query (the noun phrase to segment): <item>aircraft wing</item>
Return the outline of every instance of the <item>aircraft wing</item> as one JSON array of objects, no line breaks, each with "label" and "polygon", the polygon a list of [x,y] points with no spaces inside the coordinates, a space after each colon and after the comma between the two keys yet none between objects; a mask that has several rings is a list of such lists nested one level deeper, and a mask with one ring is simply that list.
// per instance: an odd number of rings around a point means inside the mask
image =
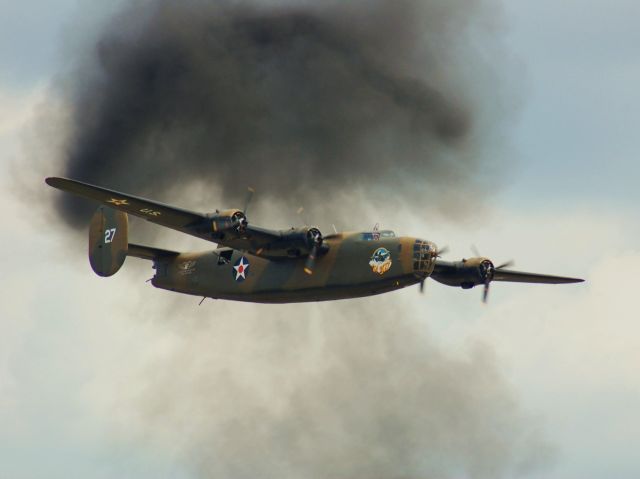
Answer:
[{"label": "aircraft wing", "polygon": [[[215,243],[219,245],[267,257],[286,258],[311,255],[313,251],[321,253],[327,249],[320,248],[322,241],[320,233],[316,228],[305,228],[285,230],[273,230],[249,224],[243,211],[235,210],[216,211],[215,214],[207,215],[112,190],[66,178],[51,177],[44,180],[48,185],[101,203],[111,208],[142,218],[153,223]],[[133,248],[132,256],[148,257],[152,253]],[[241,224],[236,215],[240,215],[245,222]],[[320,243],[316,244],[317,238],[315,231],[320,237]]]},{"label": "aircraft wing", "polygon": [[64,178],[50,177],[44,181],[49,185],[85,198],[94,200],[114,209],[143,218],[151,222],[179,231],[207,239],[205,235],[197,233],[208,218],[202,214],[178,208],[161,203],[73,180]]},{"label": "aircraft wing", "polygon": [[496,269],[492,281],[511,282],[534,283],[557,284],[574,283],[583,282],[583,279],[574,278],[540,274],[514,271],[502,269]]},{"label": "aircraft wing", "polygon": [[179,208],[158,202],[70,179],[55,177],[48,177],[45,181],[48,185],[103,204],[111,208],[136,216],[143,218],[153,223],[166,227],[225,246],[240,250],[255,252],[271,244],[284,244],[282,248],[286,249],[289,241],[282,231],[276,231],[249,225],[241,232],[233,232],[233,234],[216,235],[212,228],[211,217],[200,213]]},{"label": "aircraft wing", "polygon": [[219,241],[220,244],[234,249],[246,251],[255,252],[268,245],[275,243],[279,243],[286,240],[282,232],[252,225],[248,225],[245,231],[242,235],[235,237],[227,237]]},{"label": "aircraft wing", "polygon": [[494,268],[492,263],[488,258],[476,257],[454,262],[437,260],[431,276],[434,280],[450,286],[459,287],[471,287],[486,284],[493,281],[504,282],[536,283],[545,284],[562,284],[583,282],[584,280],[576,278],[533,273],[516,271],[505,269],[506,266]]}]

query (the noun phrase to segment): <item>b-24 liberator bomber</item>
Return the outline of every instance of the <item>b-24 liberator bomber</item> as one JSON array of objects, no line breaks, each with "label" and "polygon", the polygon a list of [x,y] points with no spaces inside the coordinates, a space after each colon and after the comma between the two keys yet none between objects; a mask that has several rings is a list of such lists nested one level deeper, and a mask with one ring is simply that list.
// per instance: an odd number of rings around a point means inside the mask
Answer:
[{"label": "b-24 liberator bomber", "polygon": [[[243,209],[216,210],[214,214],[202,214],[70,179],[52,177],[45,180],[48,185],[101,203],[91,221],[89,229],[89,261],[94,272],[105,277],[116,274],[128,255],[152,261],[155,273],[151,281],[155,287],[199,297],[265,303],[311,302],[352,298],[380,294],[417,284],[422,292],[425,280],[429,277],[445,285],[467,289],[483,285],[483,300],[486,301],[490,283],[494,281],[553,284],[582,282],[582,279],[521,272],[507,269],[511,263],[495,266],[489,258],[479,256],[459,261],[444,261],[440,259],[442,253],[433,242],[413,237],[397,237],[392,231],[375,229],[367,232],[342,232],[325,236],[315,227],[293,228],[286,230],[272,230],[249,224],[246,213],[249,197]],[[217,249],[203,252],[178,252],[128,243],[128,214],[143,218],[149,221],[217,244]]]}]

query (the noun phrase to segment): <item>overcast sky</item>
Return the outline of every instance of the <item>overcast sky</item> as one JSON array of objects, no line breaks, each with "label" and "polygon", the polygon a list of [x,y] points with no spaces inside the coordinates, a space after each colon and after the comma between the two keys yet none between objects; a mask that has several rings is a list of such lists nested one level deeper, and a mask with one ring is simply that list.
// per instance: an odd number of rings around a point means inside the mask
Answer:
[{"label": "overcast sky", "polygon": [[[37,112],[52,94],[49,85],[68,60],[65,55],[110,13],[69,0],[53,0],[47,3],[1,1],[0,6],[0,155],[4,259],[0,293],[0,478],[88,477],[198,477],[212,466],[199,463],[201,445],[225,444],[201,440],[200,421],[208,424],[206,435],[229,431],[208,413],[195,417],[189,408],[208,410],[200,395],[201,363],[260,384],[251,394],[277,396],[279,387],[273,365],[308,381],[304,371],[314,371],[329,390],[333,377],[321,375],[316,354],[348,347],[341,334],[360,337],[359,327],[380,321],[380,331],[391,336],[397,326],[387,320],[402,311],[402,320],[425,334],[425,348],[474,373],[474,363],[487,361],[503,392],[490,392],[517,404],[517,435],[527,453],[496,469],[498,475],[549,478],[639,478],[640,382],[640,328],[635,299],[640,253],[638,130],[640,122],[640,4],[631,0],[590,2],[505,1],[501,23],[512,70],[504,73],[514,80],[521,99],[509,131],[510,173],[499,180],[490,203],[474,221],[439,223],[411,212],[387,227],[449,245],[452,257],[468,256],[470,243],[498,262],[515,258],[520,269],[585,277],[585,285],[552,286],[493,284],[489,306],[481,305],[479,290],[460,291],[429,281],[423,297],[414,288],[374,298],[314,306],[263,306],[208,301],[198,308],[197,300],[154,289],[143,282],[153,274],[148,264],[131,259],[114,279],[95,278],[86,261],[85,237],[70,238],[53,217],[44,217],[26,195],[15,195],[14,171],[31,164],[24,161]],[[260,354],[265,341],[275,349],[294,348],[282,339],[304,337],[308,344],[289,355]],[[465,454],[476,459],[476,451],[447,452],[454,467],[473,478],[475,469],[464,461]],[[162,238],[181,247],[206,248],[202,243],[170,234]],[[364,312],[347,327],[332,318],[348,318],[356,310]],[[304,324],[304,335],[284,334],[292,324]],[[242,420],[225,410],[224,423]],[[386,213],[371,211],[370,224]],[[158,393],[172,401],[155,403]],[[171,385],[179,384],[183,395],[175,394]]]}]

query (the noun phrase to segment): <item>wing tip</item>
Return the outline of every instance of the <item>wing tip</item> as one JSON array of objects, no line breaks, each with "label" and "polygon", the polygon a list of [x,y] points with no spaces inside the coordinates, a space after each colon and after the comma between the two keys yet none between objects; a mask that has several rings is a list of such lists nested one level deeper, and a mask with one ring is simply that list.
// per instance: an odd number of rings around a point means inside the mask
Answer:
[{"label": "wing tip", "polygon": [[556,277],[557,281],[556,280],[555,284],[575,284],[585,282],[585,280],[580,278],[562,277]]},{"label": "wing tip", "polygon": [[559,277],[555,277],[560,281],[560,284],[576,283],[580,283],[585,282],[585,279],[579,278],[570,277],[558,276]]},{"label": "wing tip", "polygon": [[526,283],[558,284],[569,284],[586,282],[581,278],[550,275],[535,273],[531,273],[507,270],[496,270],[496,274],[493,281],[521,282]]},{"label": "wing tip", "polygon": [[49,177],[45,178],[45,183],[50,186],[52,187],[59,188],[61,185],[65,180],[65,178],[57,177]]}]

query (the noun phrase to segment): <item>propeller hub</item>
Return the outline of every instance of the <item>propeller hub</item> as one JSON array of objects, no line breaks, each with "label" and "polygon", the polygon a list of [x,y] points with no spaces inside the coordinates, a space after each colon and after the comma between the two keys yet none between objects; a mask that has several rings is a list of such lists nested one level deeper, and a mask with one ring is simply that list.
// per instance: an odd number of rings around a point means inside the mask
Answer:
[{"label": "propeller hub", "polygon": [[245,213],[244,213],[240,211],[236,211],[232,216],[232,220],[233,224],[238,231],[241,232],[245,231],[245,230],[248,225],[248,221],[246,216]]},{"label": "propeller hub", "polygon": [[485,258],[479,265],[480,276],[483,283],[487,283],[491,282],[494,276],[495,272],[495,267],[491,260]]},{"label": "propeller hub", "polygon": [[311,247],[316,246],[321,246],[323,241],[323,237],[319,229],[315,228],[310,228],[307,233],[307,237],[309,244]]}]

